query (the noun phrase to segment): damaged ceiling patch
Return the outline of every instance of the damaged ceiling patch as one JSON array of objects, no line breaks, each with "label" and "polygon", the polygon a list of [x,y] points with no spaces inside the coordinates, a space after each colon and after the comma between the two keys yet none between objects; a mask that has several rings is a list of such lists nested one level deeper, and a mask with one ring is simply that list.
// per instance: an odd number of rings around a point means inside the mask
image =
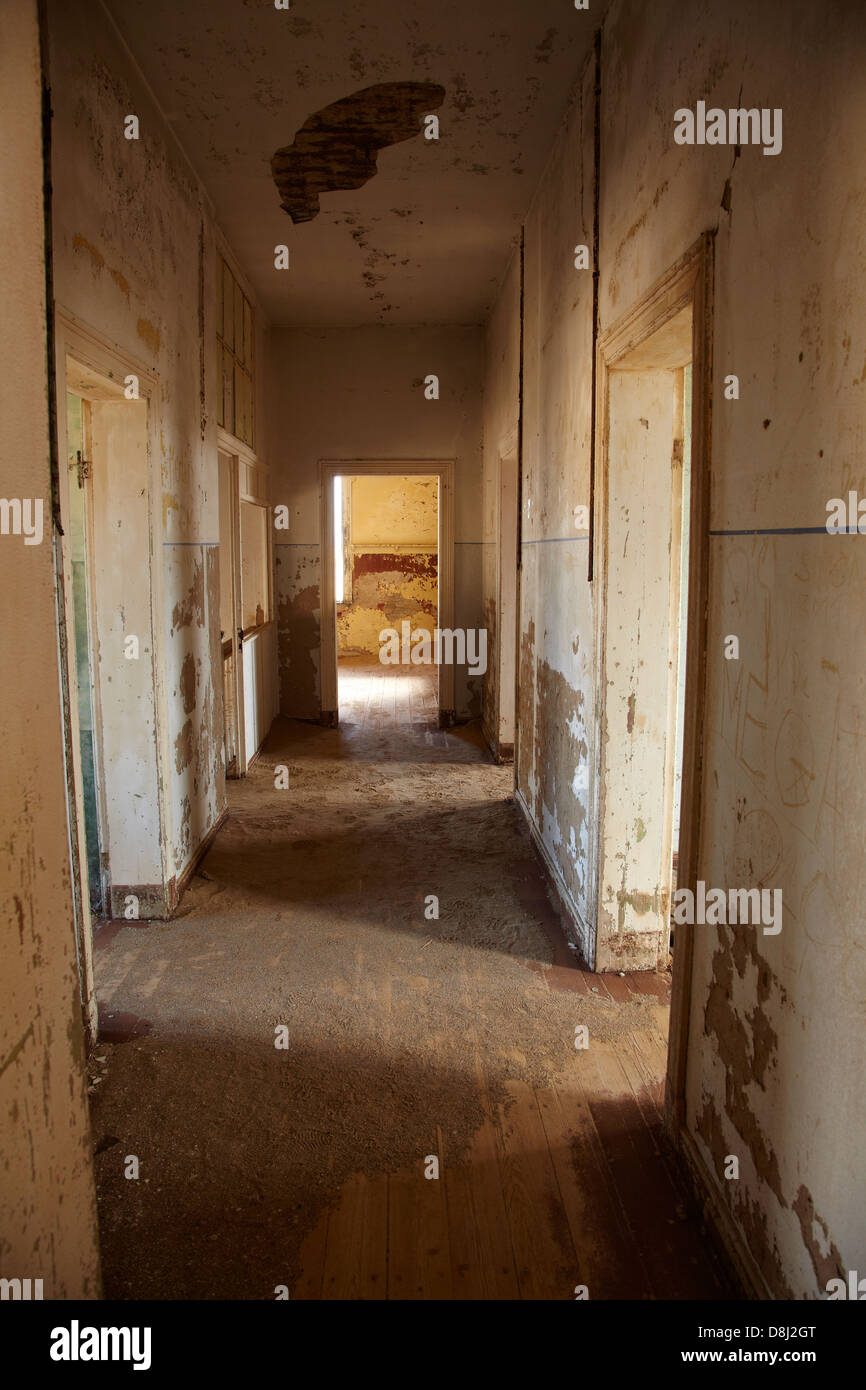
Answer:
[{"label": "damaged ceiling patch", "polygon": [[424,116],[442,104],[446,90],[436,83],[398,82],[373,85],[331,104],[309,116],[298,131],[292,144],[276,151],[271,160],[272,173],[281,197],[281,205],[296,224],[313,219],[320,211],[319,196],[322,192],[360,188],[377,173],[377,156],[380,149],[412,138],[421,131]]}]

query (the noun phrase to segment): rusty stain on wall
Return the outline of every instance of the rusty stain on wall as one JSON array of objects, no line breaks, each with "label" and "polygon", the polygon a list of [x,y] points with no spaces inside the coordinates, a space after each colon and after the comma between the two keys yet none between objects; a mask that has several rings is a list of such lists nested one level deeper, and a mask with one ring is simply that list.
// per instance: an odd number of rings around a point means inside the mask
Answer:
[{"label": "rusty stain on wall", "polygon": [[76,250],[84,250],[90,257],[94,267],[97,271],[102,269],[105,264],[105,259],[102,253],[89,242],[85,237],[80,234],[76,234],[73,238],[73,248]]},{"label": "rusty stain on wall", "polygon": [[633,693],[628,696],[627,721],[627,731],[630,735],[634,729],[636,702],[636,695]]},{"label": "rusty stain on wall", "polygon": [[205,626],[205,575],[202,561],[196,561],[193,580],[185,596],[174,608],[172,618],[172,634],[178,629],[194,625]]},{"label": "rusty stain on wall", "polygon": [[152,323],[149,319],[143,318],[139,318],[137,322],[137,331],[138,335],[151,349],[154,357],[158,356],[160,344],[160,332]]},{"label": "rusty stain on wall", "polygon": [[[81,234],[77,233],[73,238],[72,244],[74,249],[86,252],[90,257],[95,271],[100,272],[106,265],[105,258],[101,252],[95,247]],[[130,288],[128,282],[121,272],[108,265],[109,276],[129,301],[130,295]]]},{"label": "rusty stain on wall", "polygon": [[401,631],[401,623],[406,619],[416,629],[432,633],[436,625],[438,608],[438,591],[437,556],[433,554],[409,554],[404,552],[381,554],[355,551],[353,555],[352,590],[351,600],[338,606],[338,639],[340,651],[379,654],[379,631],[390,627]]},{"label": "rusty stain on wall", "polygon": [[184,712],[189,715],[196,704],[196,678],[195,659],[192,653],[188,652],[184,659],[179,682],[179,692],[181,696]]},{"label": "rusty stain on wall", "polygon": [[192,720],[188,718],[185,722],[180,732],[175,739],[175,770],[179,774],[192,763],[195,753],[195,747],[194,728]]}]

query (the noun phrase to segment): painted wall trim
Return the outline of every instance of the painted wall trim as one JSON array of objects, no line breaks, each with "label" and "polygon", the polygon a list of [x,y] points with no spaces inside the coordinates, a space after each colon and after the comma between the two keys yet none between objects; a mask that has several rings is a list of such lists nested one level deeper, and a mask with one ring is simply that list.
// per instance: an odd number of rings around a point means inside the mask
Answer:
[{"label": "painted wall trim", "polygon": [[678,1151],[686,1178],[734,1269],[743,1287],[747,1298],[760,1301],[772,1299],[772,1295],[763,1279],[740,1229],[712,1179],[696,1141],[690,1132],[682,1128],[678,1140]]},{"label": "painted wall trim", "polygon": [[534,845],[555,888],[566,918],[566,924],[573,929],[566,932],[570,945],[576,947],[584,961],[588,961],[587,947],[591,937],[590,927],[567,886],[556,863],[552,858],[534,822],[529,809],[519,788],[515,785],[514,798],[526,822]]},{"label": "painted wall trim", "polygon": [[[685,711],[678,883],[693,888],[697,877],[702,809],[701,780],[703,762],[709,541],[714,233],[708,230],[617,320],[601,334],[598,344],[598,408],[594,424],[599,464],[595,484],[594,534],[600,584],[596,609],[595,642],[597,655],[595,695],[599,716],[596,722],[589,868],[594,932],[590,965],[595,966],[601,866],[601,826],[604,810],[604,741],[607,676],[605,667],[607,491],[610,373],[629,352],[660,329],[687,305],[692,305],[692,467]],[[674,958],[665,1119],[675,1144],[685,1127],[685,1088],[693,955],[691,933],[679,933]]]}]

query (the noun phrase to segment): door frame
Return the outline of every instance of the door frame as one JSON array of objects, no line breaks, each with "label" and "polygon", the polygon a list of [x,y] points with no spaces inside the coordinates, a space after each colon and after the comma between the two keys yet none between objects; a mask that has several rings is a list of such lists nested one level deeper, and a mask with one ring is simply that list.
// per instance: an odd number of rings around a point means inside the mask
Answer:
[{"label": "door frame", "polygon": [[[83,778],[78,739],[77,676],[70,663],[75,646],[71,557],[62,532],[55,542],[57,582],[57,610],[67,782],[67,810],[71,872],[82,1001],[88,1035],[95,1041],[98,1027],[93,965],[93,923],[88,895],[82,889],[88,878],[84,816]],[[69,480],[66,402],[71,366],[78,378],[73,392],[86,401],[124,397],[124,380],[130,373],[138,377],[140,399],[146,401],[148,442],[158,430],[157,378],[146,363],[117,346],[70,311],[59,305],[55,306],[55,340],[54,369],[57,402],[58,492],[61,525],[69,514]],[[162,568],[154,554],[153,512],[150,506],[150,570],[150,631],[155,671],[164,670],[163,637],[158,619],[162,595]],[[97,684],[93,710],[97,804],[101,850],[105,849],[105,782],[102,764],[101,717]],[[157,681],[154,697],[157,769],[166,765],[167,751],[162,745],[162,692]],[[158,776],[163,880],[166,876],[165,829],[169,810],[163,776]],[[147,472],[149,499],[155,495],[155,459],[149,442]],[[88,624],[95,620],[95,592],[89,575]],[[93,528],[90,524],[87,551],[88,570],[93,564]],[[90,521],[92,498],[87,488],[85,506]],[[87,388],[87,373],[94,373],[90,394]]]},{"label": "door frame", "polygon": [[[335,588],[333,479],[337,476],[435,476],[438,480],[438,541],[437,574],[438,609],[437,624],[440,629],[452,629],[454,616],[454,460],[397,460],[319,459],[319,500],[321,560],[320,619],[321,666],[321,720],[327,725],[336,726],[338,722],[338,651]],[[440,664],[438,668],[439,723],[442,728],[453,724],[455,718],[454,666]]]},{"label": "door frame", "polygon": [[[504,762],[514,760],[516,743],[518,642],[519,578],[519,479],[520,465],[518,432],[516,426],[499,442],[496,499],[496,538],[497,668],[496,728],[494,733],[497,761]],[[514,587],[510,622],[506,622],[503,598],[504,576]],[[510,739],[503,742],[503,694],[511,708]],[[504,516],[503,497],[506,481],[513,484],[512,508],[510,517]],[[505,643],[503,639],[507,631],[510,649],[511,673],[505,670]],[[507,479],[507,470],[512,476]]]},{"label": "door frame", "polygon": [[[683,705],[684,726],[679,846],[678,885],[695,890],[700,853],[706,664],[711,438],[714,232],[708,231],[643,295],[629,311],[600,336],[597,349],[598,412],[595,420],[597,471],[593,520],[597,562],[596,627],[596,723],[594,749],[596,774],[592,783],[590,874],[594,903],[590,914],[593,964],[596,950],[600,884],[605,718],[607,687],[604,659],[608,569],[607,522],[610,375],[619,361],[691,304],[692,311],[692,386],[690,527],[685,689]],[[678,932],[674,952],[665,1108],[666,1125],[678,1137],[684,1132],[686,1075],[692,990],[693,940],[691,931]]]},{"label": "door frame", "polygon": [[[244,641],[275,623],[275,607],[272,508],[269,496],[269,470],[253,450],[222,427],[217,428],[217,450],[230,459],[232,488],[231,503],[231,557],[233,625],[231,637],[235,659],[234,666],[236,737],[238,779],[245,776],[258,750],[248,748],[246,733],[246,684],[244,678]],[[241,507],[243,502],[262,507],[266,514],[267,562],[269,618],[262,628],[243,630]]]},{"label": "door frame", "polygon": [[[222,458],[228,463],[229,511],[230,534],[228,540],[229,553],[231,628],[226,638],[221,639],[223,668],[225,663],[224,643],[229,642],[232,656],[232,684],[234,688],[233,712],[235,759],[235,770],[231,780],[243,777],[246,771],[245,750],[245,724],[243,706],[242,652],[238,634],[240,625],[239,528],[239,508],[238,455],[220,441],[217,449],[219,477],[217,486],[221,486]],[[225,730],[223,730],[224,754],[225,761]],[[220,549],[223,545],[223,537],[220,533]],[[226,766],[226,778],[230,774]]]}]

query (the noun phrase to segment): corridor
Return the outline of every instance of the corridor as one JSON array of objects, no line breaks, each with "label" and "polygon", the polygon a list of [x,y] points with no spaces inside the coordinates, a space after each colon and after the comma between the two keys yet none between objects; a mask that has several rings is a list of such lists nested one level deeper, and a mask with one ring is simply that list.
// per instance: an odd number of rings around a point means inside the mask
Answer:
[{"label": "corridor", "polygon": [[[293,1299],[574,1299],[578,1284],[593,1298],[721,1298],[729,1289],[661,1133],[669,984],[663,975],[590,975],[569,956],[533,851],[512,804],[509,769],[494,767],[474,730],[429,733],[428,745],[407,712],[420,679],[393,667],[347,673],[348,727],[328,731],[280,720],[246,781],[231,786],[230,815],[172,924],[110,925],[97,934],[96,972],[102,1033],[90,1070],[106,1298],[263,1299],[285,1284]],[[383,717],[377,697],[384,691],[406,715]],[[140,1182],[124,1180],[124,1158],[139,1158]],[[275,767],[289,769],[289,788],[274,790]],[[274,1047],[276,1026],[288,1029],[287,1048]],[[579,1026],[588,1029],[589,1047],[574,1047]],[[439,1177],[424,1177],[431,1156],[439,1160]]]},{"label": "corridor", "polygon": [[206,0],[0,0],[0,244],[8,348],[0,381],[0,618],[7,662],[0,698],[0,1299],[63,1304],[80,1332],[86,1303],[159,1301],[154,1323],[210,1337],[186,1305],[238,1300],[237,1346],[284,1336],[291,1304],[345,1301],[591,1302],[597,1344],[640,1360],[647,1345],[622,1325],[730,1328],[782,1318],[774,1305],[866,1299],[866,963],[862,853],[866,817],[866,462],[866,5],[847,0]]}]

